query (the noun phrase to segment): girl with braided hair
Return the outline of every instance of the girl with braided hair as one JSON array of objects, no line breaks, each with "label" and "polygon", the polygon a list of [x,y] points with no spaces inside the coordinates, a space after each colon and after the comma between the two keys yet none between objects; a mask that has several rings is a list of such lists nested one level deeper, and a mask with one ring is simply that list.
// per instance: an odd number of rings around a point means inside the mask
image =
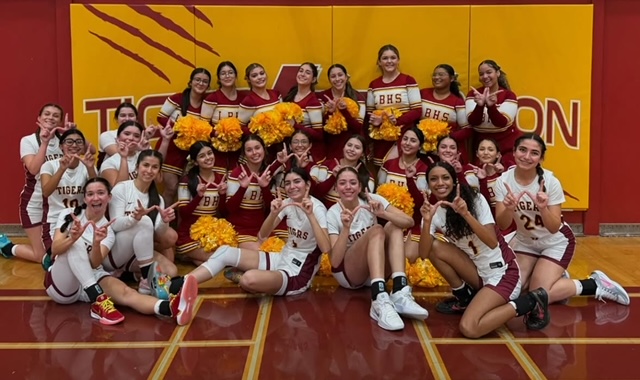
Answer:
[{"label": "girl with braided hair", "polygon": [[[575,252],[576,239],[569,225],[562,220],[561,206],[565,199],[563,190],[559,180],[549,171],[541,167],[546,151],[546,146],[541,137],[533,133],[526,133],[516,140],[513,154],[516,164],[501,175],[495,185],[496,219],[498,226],[502,229],[507,229],[514,220],[517,227],[516,235],[510,243],[517,255],[524,289],[543,287],[549,294],[549,302],[557,302],[576,295],[594,295],[598,300],[609,299],[628,306],[630,300],[628,294],[619,284],[613,281],[601,271],[595,270],[587,280],[573,280],[563,277],[563,273],[567,268]],[[529,319],[529,323],[538,323],[534,320]]]}]

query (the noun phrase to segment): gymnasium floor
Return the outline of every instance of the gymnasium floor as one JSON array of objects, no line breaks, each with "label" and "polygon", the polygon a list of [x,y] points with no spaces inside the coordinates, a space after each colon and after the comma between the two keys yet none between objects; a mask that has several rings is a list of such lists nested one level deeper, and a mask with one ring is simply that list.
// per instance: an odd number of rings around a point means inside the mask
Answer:
[{"label": "gymnasium floor", "polygon": [[[465,340],[456,329],[460,317],[438,314],[434,309],[437,302],[448,295],[448,289],[414,289],[415,298],[431,312],[425,323],[405,320],[406,326],[400,333],[381,330],[368,316],[370,303],[368,290],[350,291],[339,289],[331,278],[317,277],[312,289],[303,295],[289,298],[260,297],[243,293],[236,285],[217,277],[202,286],[199,293],[196,316],[190,325],[178,327],[172,322],[121,308],[127,319],[118,326],[104,326],[89,317],[89,304],[58,305],[47,299],[42,287],[43,271],[39,265],[0,258],[0,296],[2,332],[0,336],[0,379],[281,379],[640,379],[640,369],[640,295],[640,238],[579,238],[578,251],[569,270],[573,277],[585,278],[593,269],[601,269],[627,288],[633,300],[629,307],[580,297],[572,298],[568,305],[551,305],[551,325],[539,332],[528,331],[520,319],[513,320],[504,327],[480,340]],[[188,272],[193,266],[180,265],[181,274]]]}]

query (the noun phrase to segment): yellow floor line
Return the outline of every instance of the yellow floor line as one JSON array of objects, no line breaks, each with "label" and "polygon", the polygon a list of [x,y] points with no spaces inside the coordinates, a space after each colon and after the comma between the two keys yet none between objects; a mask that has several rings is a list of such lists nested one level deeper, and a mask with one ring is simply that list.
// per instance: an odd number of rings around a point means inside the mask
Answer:
[{"label": "yellow floor line", "polygon": [[528,375],[530,379],[534,379],[539,380],[546,379],[546,377],[540,369],[531,358],[527,352],[518,343],[514,341],[513,336],[505,327],[500,327],[497,332],[506,342],[507,347]]},{"label": "yellow floor line", "polygon": [[266,296],[261,299],[258,315],[254,329],[253,338],[254,344],[250,347],[243,375],[243,380],[250,380],[257,379],[259,374],[264,348],[268,326],[270,319],[273,301],[273,297],[266,297]]},{"label": "yellow floor line", "polygon": [[[169,341],[169,346],[164,349],[160,357],[156,362],[150,374],[149,378],[154,380],[159,379],[164,379],[165,376],[179,348],[181,342],[191,325],[190,323],[185,326],[177,326],[174,331]],[[198,295],[193,312],[194,318],[202,303],[202,298]]]},{"label": "yellow floor line", "polygon": [[413,325],[423,349],[426,358],[429,366],[430,367],[435,379],[442,380],[450,379],[448,372],[438,351],[425,324],[426,322],[414,320]]},{"label": "yellow floor line", "polygon": [[255,342],[251,340],[205,340],[199,341],[195,340],[193,341],[184,341],[179,344],[180,347],[233,347],[252,346]]}]

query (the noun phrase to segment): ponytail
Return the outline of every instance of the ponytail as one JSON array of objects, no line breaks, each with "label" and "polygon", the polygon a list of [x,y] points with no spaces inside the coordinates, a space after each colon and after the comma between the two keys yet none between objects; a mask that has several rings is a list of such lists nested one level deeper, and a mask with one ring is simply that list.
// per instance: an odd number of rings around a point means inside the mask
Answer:
[{"label": "ponytail", "polygon": [[[150,185],[148,192],[149,197],[149,201],[147,205],[147,208],[160,205],[160,197],[154,180]],[[148,214],[154,226],[156,219],[159,210],[155,209]]]},{"label": "ponytail", "polygon": [[[536,167],[536,171],[538,176],[538,184],[541,185],[544,179],[543,174],[544,176],[544,171],[539,163],[538,164]],[[542,186],[541,191],[545,192],[546,190],[545,186]]]},{"label": "ponytail", "polygon": [[181,114],[183,117],[187,115],[188,111],[188,108],[190,104],[190,99],[191,87],[187,87],[182,93],[182,99],[180,107],[181,111]]},{"label": "ponytail", "polygon": [[79,206],[75,207],[72,213],[65,216],[64,220],[64,224],[60,227],[60,232],[65,233],[69,225],[73,222],[73,216],[77,216],[81,214],[82,210],[86,209],[87,206],[86,203]]}]

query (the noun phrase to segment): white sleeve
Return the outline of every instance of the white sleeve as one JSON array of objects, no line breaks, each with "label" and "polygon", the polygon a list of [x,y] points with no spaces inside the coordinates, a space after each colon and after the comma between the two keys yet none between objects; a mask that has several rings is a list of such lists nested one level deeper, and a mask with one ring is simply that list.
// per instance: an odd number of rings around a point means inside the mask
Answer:
[{"label": "white sleeve", "polygon": [[231,198],[238,191],[240,187],[240,184],[238,180],[234,180],[230,179],[227,182],[227,189],[226,193],[227,199]]},{"label": "white sleeve", "polygon": [[503,202],[507,192],[505,187],[504,182],[506,179],[505,173],[503,173],[495,182],[494,188],[495,200],[497,202]]},{"label": "white sleeve", "polygon": [[48,161],[43,164],[40,170],[40,174],[48,174],[52,176],[54,175],[57,170],[54,165],[54,162],[57,162],[57,160],[50,160],[52,161]]},{"label": "white sleeve", "polygon": [[469,115],[473,112],[477,105],[477,104],[475,101],[474,97],[467,97],[465,102],[465,106],[466,118],[468,124],[468,119]]},{"label": "white sleeve", "polygon": [[114,187],[112,191],[112,198],[109,204],[109,213],[110,219],[115,221],[112,225],[113,232],[119,232],[128,229],[138,222],[138,221],[131,216],[125,214],[128,202],[134,200],[128,200],[125,193],[125,183],[121,182]]},{"label": "white sleeve", "polygon": [[326,220],[327,218],[327,227],[329,235],[338,235],[343,228],[340,218],[339,212],[335,206],[341,207],[338,205],[334,205],[328,210]]},{"label": "white sleeve", "polygon": [[326,229],[328,228],[327,223],[327,210],[325,206],[319,201],[314,201],[314,207],[313,212],[316,219],[321,228]]},{"label": "white sleeve", "polygon": [[486,199],[480,194],[475,195],[475,204],[477,219],[480,224],[485,225],[491,224],[495,224],[495,221],[492,215],[490,207]]},{"label": "white sleeve", "polygon": [[385,166],[381,167],[378,173],[378,182],[377,180],[378,186],[379,186],[386,183],[387,173],[387,171],[385,167],[383,167]]},{"label": "white sleeve", "polygon": [[384,209],[387,209],[390,204],[385,198],[377,194],[370,194],[372,199],[381,203]]},{"label": "white sleeve", "polygon": [[311,168],[310,173],[311,178],[312,178],[318,182],[323,182],[327,180],[330,176],[331,174],[327,167],[323,165],[319,164],[316,165],[315,165]]},{"label": "white sleeve", "polygon": [[35,139],[30,138],[34,135],[31,135],[23,137],[22,138],[20,142],[20,157],[21,159],[29,155],[36,155],[39,149],[39,146],[37,146]]},{"label": "white sleeve", "polygon": [[100,168],[100,173],[98,174],[102,175],[105,171],[110,169],[118,171],[120,166],[116,165],[120,162],[121,156],[117,153],[112,156],[103,161],[103,162]]},{"label": "white sleeve", "polygon": [[455,106],[456,118],[456,122],[460,128],[464,128],[469,126],[468,118],[467,114],[468,116],[466,105]]},{"label": "white sleeve", "polygon": [[100,244],[101,246],[105,246],[108,250],[111,250],[115,243],[115,234],[112,228],[110,227],[109,226],[107,235]]},{"label": "white sleeve", "polygon": [[117,133],[112,133],[116,131],[110,131],[105,132],[101,133],[99,139],[99,151],[104,152],[106,148],[117,143],[116,142]]},{"label": "white sleeve", "polygon": [[548,205],[552,206],[555,205],[560,205],[566,201],[562,187],[559,180],[553,175],[545,176],[545,185],[547,194],[549,198]]},{"label": "white sleeve", "polygon": [[[168,227],[168,224],[163,221],[159,211],[158,213],[154,224],[154,231],[161,231],[167,227]],[[163,197],[159,194],[160,200],[160,205],[159,203],[160,208],[164,209],[165,207],[164,201]],[[178,216],[177,211],[176,213],[176,219]]]},{"label": "white sleeve", "polygon": [[418,190],[423,191],[427,189],[427,184],[426,173],[419,173],[416,178],[416,185],[418,189]]}]

